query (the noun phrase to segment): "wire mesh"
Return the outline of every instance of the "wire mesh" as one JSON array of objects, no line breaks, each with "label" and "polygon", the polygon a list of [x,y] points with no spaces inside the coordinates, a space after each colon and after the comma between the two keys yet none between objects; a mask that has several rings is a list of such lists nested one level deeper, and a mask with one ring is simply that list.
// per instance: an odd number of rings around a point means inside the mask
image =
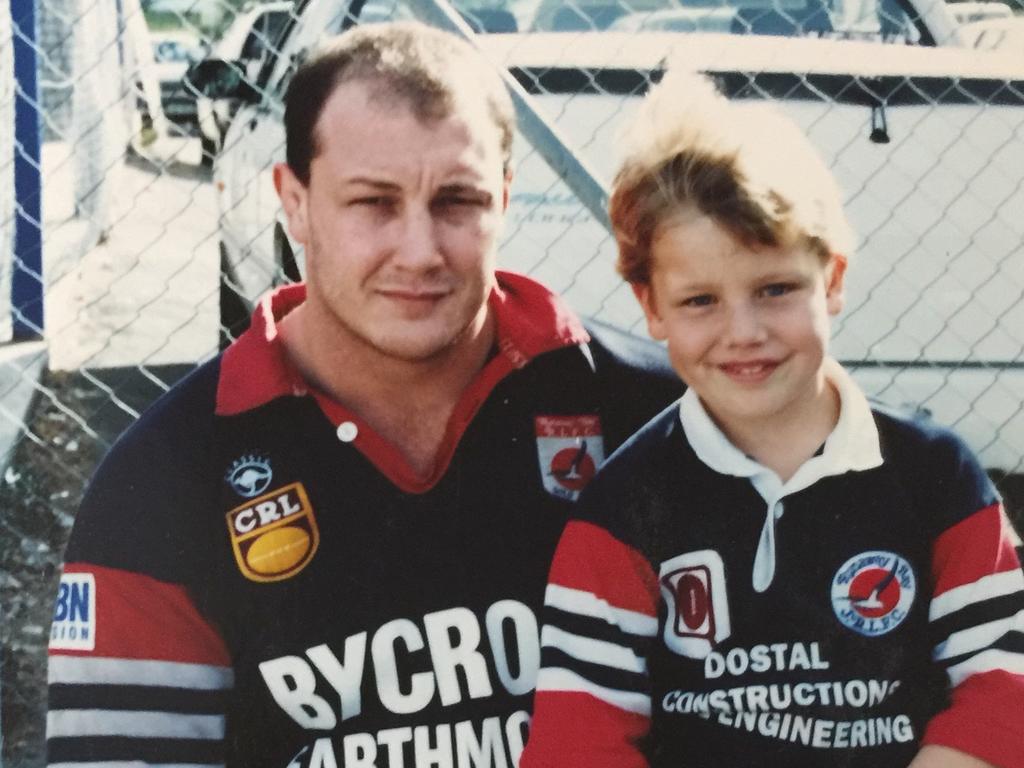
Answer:
[{"label": "wire mesh", "polygon": [[[39,114],[47,139],[43,149],[45,348],[9,349],[0,358],[0,428],[0,609],[3,759],[8,766],[41,766],[45,703],[45,648],[60,555],[90,471],[118,434],[181,375],[212,356],[239,326],[239,315],[264,289],[299,276],[303,262],[281,225],[268,175],[270,162],[283,157],[280,101],[295,61],[316,41],[352,24],[429,15],[439,3],[321,0],[244,5],[228,0],[38,0]],[[991,468],[1020,523],[1024,500],[1024,121],[1023,6],[973,2],[949,7],[911,0],[735,0],[580,2],[474,0],[453,4],[494,66],[508,68],[544,124],[553,128],[601,190],[606,189],[616,158],[616,131],[669,59],[714,75],[731,99],[770,99],[798,121],[829,162],[840,183],[859,241],[851,269],[848,305],[835,330],[834,349],[870,394],[956,428]],[[513,194],[500,258],[504,266],[532,274],[567,296],[580,312],[643,333],[638,309],[613,270],[614,242],[574,192],[578,181],[553,172],[524,128],[515,145]],[[254,92],[253,102],[204,100],[182,82],[190,63],[210,55],[234,61]],[[10,124],[9,37],[0,18],[0,121]],[[0,205],[0,242],[9,242],[14,211]],[[0,130],[0,154],[12,155],[7,131]],[[11,189],[6,158],[0,183]],[[0,289],[11,270],[0,263]]]}]

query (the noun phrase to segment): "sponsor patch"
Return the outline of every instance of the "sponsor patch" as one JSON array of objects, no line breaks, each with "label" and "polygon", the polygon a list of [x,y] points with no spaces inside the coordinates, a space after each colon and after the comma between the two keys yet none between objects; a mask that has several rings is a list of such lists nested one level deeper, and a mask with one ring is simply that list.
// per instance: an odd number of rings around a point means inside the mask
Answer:
[{"label": "sponsor patch", "polygon": [[535,429],[539,462],[544,488],[551,494],[560,498],[575,501],[581,491],[594,475],[604,459],[603,439],[599,417],[595,415],[580,415],[576,416],[536,416]]},{"label": "sponsor patch", "polygon": [[252,581],[269,582],[284,580],[298,574],[312,559],[319,545],[319,532],[307,494],[302,484],[296,482],[251,500],[227,513],[227,523],[236,560],[243,575]]},{"label": "sponsor patch", "polygon": [[96,588],[94,576],[90,573],[67,573],[62,575],[59,585],[49,643],[49,648],[53,650],[68,650],[91,651],[95,649],[96,618]]},{"label": "sponsor patch", "polygon": [[668,609],[663,635],[666,646],[675,653],[694,659],[704,659],[722,642],[730,636],[731,629],[723,561],[715,550],[701,550],[680,555],[663,562],[659,570],[659,585]]},{"label": "sponsor patch", "polygon": [[901,624],[908,614],[916,593],[916,577],[908,561],[896,554],[885,551],[867,551],[850,558],[837,571],[832,581],[831,592],[832,606],[837,617],[844,626],[864,636],[875,637],[888,633]]},{"label": "sponsor patch", "polygon": [[234,461],[226,474],[225,479],[234,491],[239,495],[245,497],[254,497],[264,492],[268,488],[273,476],[272,469],[269,460],[255,455],[245,455]]}]

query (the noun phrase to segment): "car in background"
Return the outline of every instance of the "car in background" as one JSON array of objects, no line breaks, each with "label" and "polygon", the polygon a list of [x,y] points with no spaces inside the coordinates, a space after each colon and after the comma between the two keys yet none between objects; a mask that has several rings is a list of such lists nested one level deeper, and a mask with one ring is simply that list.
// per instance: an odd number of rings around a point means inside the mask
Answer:
[{"label": "car in background", "polygon": [[152,73],[159,85],[161,105],[165,116],[171,125],[171,130],[178,135],[194,135],[199,130],[196,95],[185,86],[184,77],[190,66],[208,55],[208,49],[196,35],[185,31],[155,31],[150,33],[153,55]]},{"label": "car in background", "polygon": [[[294,4],[291,0],[281,0],[247,7],[240,11],[218,41],[214,43],[209,55],[222,60],[235,63],[243,77],[254,83],[265,61],[274,51],[273,47],[290,19]],[[222,99],[216,100],[196,95],[197,120],[201,139],[204,164],[210,164],[222,145],[224,134],[239,104],[238,99]]]},{"label": "car in background", "polygon": [[[806,131],[838,178],[859,243],[847,281],[847,308],[837,324],[832,353],[848,365],[867,393],[890,403],[930,411],[937,422],[955,426],[988,466],[1019,473],[1024,452],[1024,366],[1017,327],[1024,318],[1024,218],[1024,162],[1018,138],[1024,134],[1024,61],[966,47],[960,27],[942,2],[923,0],[725,0],[734,17],[746,21],[721,32],[617,31],[629,13],[669,19],[682,5],[699,15],[720,0],[631,0],[629,10],[622,3],[570,4],[548,0],[526,4],[455,2],[464,19],[484,10],[505,10],[516,17],[517,33],[479,34],[474,39],[486,56],[511,74],[528,95],[528,111],[553,128],[599,184],[613,174],[618,132],[649,85],[659,79],[667,63],[712,75],[730,99],[770,99]],[[301,277],[305,255],[289,238],[271,179],[272,165],[284,160],[283,98],[296,62],[324,37],[339,32],[384,3],[307,0],[253,83],[240,81],[236,67],[207,61],[201,88],[242,101],[213,169],[220,211],[222,329],[230,336],[245,325],[248,309],[268,287]],[[513,148],[515,177],[499,264],[534,276],[561,293],[585,315],[642,334],[642,314],[614,271],[615,243],[579,184],[546,163],[523,129]],[[431,2],[391,4],[399,13],[415,4],[422,13]]]},{"label": "car in background", "polygon": [[1024,61],[1024,15],[1015,17],[991,18],[966,24],[960,28],[966,43],[977,50],[998,51],[1014,56],[1019,60]]},{"label": "car in background", "polygon": [[954,19],[960,24],[965,24],[990,19],[998,19],[1009,18],[1013,16],[1013,12],[1010,6],[1005,3],[996,1],[988,2],[976,0],[970,0],[966,2],[949,3],[948,7]]}]

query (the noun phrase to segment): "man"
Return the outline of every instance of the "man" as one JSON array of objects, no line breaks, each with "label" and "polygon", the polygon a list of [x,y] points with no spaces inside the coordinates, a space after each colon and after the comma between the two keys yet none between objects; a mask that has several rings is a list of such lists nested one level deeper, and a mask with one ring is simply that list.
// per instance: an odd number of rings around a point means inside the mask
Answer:
[{"label": "man", "polygon": [[466,43],[422,26],[381,25],[345,33],[296,72],[286,101],[287,163],[275,167],[275,181],[293,237],[306,247],[307,284],[283,288],[263,300],[247,334],[155,405],[114,448],[92,482],[69,544],[51,641],[49,748],[50,763],[288,766],[514,766],[522,749],[539,658],[537,619],[550,558],[570,505],[606,455],[679,392],[660,355],[643,357],[624,339],[594,340],[558,298],[524,277],[494,272],[495,250],[509,193],[513,111],[500,80]]}]

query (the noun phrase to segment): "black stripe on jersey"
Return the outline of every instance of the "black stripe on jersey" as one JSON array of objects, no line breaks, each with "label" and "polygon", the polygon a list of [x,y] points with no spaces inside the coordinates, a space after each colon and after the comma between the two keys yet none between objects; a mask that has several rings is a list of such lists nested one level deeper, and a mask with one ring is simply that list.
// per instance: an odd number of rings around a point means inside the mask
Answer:
[{"label": "black stripe on jersey", "polygon": [[191,714],[222,714],[226,709],[228,690],[206,690],[171,688],[160,686],[142,686],[87,684],[52,684],[49,688],[49,710],[94,709],[173,712]]},{"label": "black stripe on jersey", "polygon": [[184,739],[174,738],[137,738],[101,736],[52,738],[47,741],[48,763],[139,761],[150,763],[168,763],[224,765],[223,743],[219,740]]},{"label": "black stripe on jersey", "polygon": [[968,660],[987,650],[995,650],[1024,655],[1024,632],[1013,630],[1006,633],[987,646],[956,656],[940,660],[941,665],[948,668]]},{"label": "black stripe on jersey", "polygon": [[649,691],[649,681],[645,675],[597,663],[580,660],[556,648],[548,646],[542,648],[541,657],[541,668],[561,668],[569,670],[597,685],[612,689],[645,693]]},{"label": "black stripe on jersey", "polygon": [[975,602],[938,619],[930,624],[938,641],[944,640],[956,632],[1012,616],[1017,613],[1024,601],[1024,589],[1013,593]]},{"label": "black stripe on jersey", "polygon": [[625,631],[617,625],[611,624],[602,619],[574,613],[549,606],[545,606],[543,615],[545,623],[572,634],[591,639],[605,641],[628,648],[641,657],[645,657],[652,643],[653,637],[633,634]]}]

